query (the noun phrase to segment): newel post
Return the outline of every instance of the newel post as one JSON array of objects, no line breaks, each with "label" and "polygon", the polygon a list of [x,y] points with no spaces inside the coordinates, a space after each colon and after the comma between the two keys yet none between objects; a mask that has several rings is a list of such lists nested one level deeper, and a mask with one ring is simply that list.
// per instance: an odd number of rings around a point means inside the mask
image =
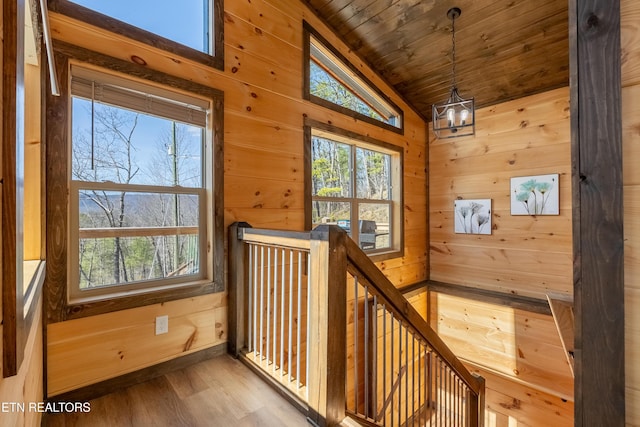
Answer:
[{"label": "newel post", "polygon": [[484,427],[485,399],[485,380],[483,377],[474,375],[478,382],[479,386],[479,391],[477,395],[469,389],[467,398],[468,404],[468,412],[469,416],[467,420],[467,427]]},{"label": "newel post", "polygon": [[335,225],[320,225],[311,232],[310,254],[311,262],[309,285],[309,312],[308,361],[309,421],[319,426],[334,426],[339,424],[345,415],[346,341],[346,278],[347,270],[346,247],[346,232]]},{"label": "newel post", "polygon": [[241,349],[245,346],[246,316],[246,302],[245,298],[247,262],[247,253],[242,238],[243,228],[252,228],[247,222],[235,222],[229,226],[228,239],[228,308],[229,312],[228,321],[228,352],[237,357]]}]

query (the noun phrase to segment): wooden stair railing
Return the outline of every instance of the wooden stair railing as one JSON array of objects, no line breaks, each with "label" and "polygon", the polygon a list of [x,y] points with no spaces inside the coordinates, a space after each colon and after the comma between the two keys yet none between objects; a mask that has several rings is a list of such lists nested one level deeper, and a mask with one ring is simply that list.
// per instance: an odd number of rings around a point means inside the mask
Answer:
[{"label": "wooden stair railing", "polygon": [[[374,302],[376,316],[368,315],[369,309],[358,312],[365,304],[350,304],[354,314],[347,316],[354,319],[350,336],[357,337],[347,352],[363,347],[362,343],[373,340],[376,346],[361,356],[353,356],[347,372],[353,372],[354,376],[364,373],[366,377],[373,377],[370,388],[364,383],[365,396],[347,402],[349,414],[381,426],[421,425],[468,426],[482,425],[484,421],[484,380],[471,374],[420,315],[353,240],[347,239],[346,244],[348,280],[354,289],[351,293],[355,300]],[[399,378],[399,386],[388,378]],[[388,409],[389,393],[394,401]],[[366,401],[374,401],[375,411],[369,409],[372,405]],[[385,408],[386,415],[380,416],[381,408]],[[424,418],[420,417],[417,411],[425,412]],[[358,319],[362,319],[365,325],[358,325]],[[384,376],[384,379],[375,380],[375,376]],[[363,382],[354,378],[353,383]],[[405,370],[405,375],[397,375]],[[430,408],[426,413],[423,408]],[[427,417],[427,412],[434,418]],[[365,400],[365,405],[360,405]]]},{"label": "wooden stair railing", "polygon": [[280,389],[302,410],[307,412],[309,423],[320,426],[338,426],[347,416],[363,425],[386,426],[482,426],[484,418],[484,380],[470,374],[419,314],[358,246],[337,226],[321,225],[309,233],[253,229],[247,223],[234,223],[229,230],[229,351],[239,357]]}]

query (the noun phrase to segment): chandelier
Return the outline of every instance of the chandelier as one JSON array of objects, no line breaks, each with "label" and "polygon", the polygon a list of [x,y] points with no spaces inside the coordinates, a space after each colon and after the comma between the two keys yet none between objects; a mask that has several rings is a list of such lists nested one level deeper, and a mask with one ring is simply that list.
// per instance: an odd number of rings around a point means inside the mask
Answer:
[{"label": "chandelier", "polygon": [[437,138],[448,138],[475,135],[475,121],[474,98],[464,99],[458,93],[456,81],[456,50],[455,27],[455,19],[459,17],[461,13],[460,8],[454,7],[447,12],[447,17],[452,20],[452,86],[449,98],[444,103],[438,104],[434,104],[432,108],[433,130]]}]

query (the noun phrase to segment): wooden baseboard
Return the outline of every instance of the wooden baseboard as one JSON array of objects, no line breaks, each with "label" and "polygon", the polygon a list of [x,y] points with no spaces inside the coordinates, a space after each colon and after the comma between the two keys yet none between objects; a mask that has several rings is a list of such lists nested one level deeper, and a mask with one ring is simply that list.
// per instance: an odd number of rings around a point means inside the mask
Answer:
[{"label": "wooden baseboard", "polygon": [[227,343],[223,343],[215,346],[155,365],[84,387],[61,394],[49,397],[45,400],[52,402],[83,402],[100,397],[122,388],[141,383],[166,374],[173,371],[179,370],[199,362],[219,356],[227,352]]}]

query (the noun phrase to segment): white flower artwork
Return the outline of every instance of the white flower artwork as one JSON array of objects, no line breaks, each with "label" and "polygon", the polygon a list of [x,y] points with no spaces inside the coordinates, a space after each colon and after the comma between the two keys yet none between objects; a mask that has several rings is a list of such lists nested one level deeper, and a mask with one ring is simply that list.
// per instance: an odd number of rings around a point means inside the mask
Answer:
[{"label": "white flower artwork", "polygon": [[489,235],[492,233],[491,212],[491,199],[477,199],[475,200],[456,200],[454,203],[454,227],[455,233],[468,234],[484,234]]},{"label": "white flower artwork", "polygon": [[511,178],[511,215],[559,215],[559,174],[547,174],[549,175],[528,176]]}]

